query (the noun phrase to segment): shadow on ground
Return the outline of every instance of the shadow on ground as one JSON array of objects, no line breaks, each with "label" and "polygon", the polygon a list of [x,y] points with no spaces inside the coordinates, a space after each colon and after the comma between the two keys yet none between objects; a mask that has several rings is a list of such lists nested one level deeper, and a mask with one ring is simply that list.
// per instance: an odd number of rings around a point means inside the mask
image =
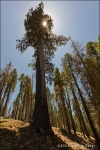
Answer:
[{"label": "shadow on ground", "polygon": [[0,119],[0,123],[9,122],[7,121],[1,121]]},{"label": "shadow on ground", "polygon": [[67,130],[63,129],[59,129],[63,136],[64,135],[65,136],[72,141],[77,143],[81,145],[85,145],[83,146],[93,150],[98,150],[98,149],[95,144],[95,142],[91,139],[87,137],[88,139],[88,145],[87,143],[84,137],[84,140],[83,138],[79,136],[75,136],[73,133],[69,133]]},{"label": "shadow on ground", "polygon": [[0,143],[1,143],[0,146],[0,150],[61,150],[65,149],[67,150],[71,150],[71,148],[65,147],[60,147],[59,148],[59,144],[61,146],[62,144],[65,145],[65,144],[57,135],[49,136],[41,135],[40,133],[36,133],[36,131],[30,126],[25,126],[27,127],[18,128],[14,130],[5,128],[1,128],[0,131],[0,140],[1,138]]}]

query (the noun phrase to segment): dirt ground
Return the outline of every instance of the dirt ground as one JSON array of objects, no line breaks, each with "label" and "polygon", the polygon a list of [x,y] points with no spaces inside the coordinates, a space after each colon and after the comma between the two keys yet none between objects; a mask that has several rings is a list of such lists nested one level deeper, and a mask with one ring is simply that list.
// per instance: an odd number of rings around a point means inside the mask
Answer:
[{"label": "dirt ground", "polygon": [[0,120],[0,150],[91,150],[96,150],[95,144],[95,140],[91,137],[91,139],[87,138],[84,138],[83,134],[82,136],[82,133],[77,132],[77,136],[74,136],[74,134],[68,133],[66,130],[57,128],[56,127],[52,127],[53,131],[54,131],[54,135],[50,136],[42,135],[39,133],[38,133],[33,129],[32,128],[28,122],[11,119],[5,119],[1,117]]}]

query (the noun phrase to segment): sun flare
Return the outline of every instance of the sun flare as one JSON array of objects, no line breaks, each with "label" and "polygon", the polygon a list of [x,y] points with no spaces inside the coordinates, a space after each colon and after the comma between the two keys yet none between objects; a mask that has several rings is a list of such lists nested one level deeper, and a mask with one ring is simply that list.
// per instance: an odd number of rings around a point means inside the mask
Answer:
[{"label": "sun flare", "polygon": [[45,28],[47,26],[47,22],[46,21],[42,21],[44,22],[42,23]]}]

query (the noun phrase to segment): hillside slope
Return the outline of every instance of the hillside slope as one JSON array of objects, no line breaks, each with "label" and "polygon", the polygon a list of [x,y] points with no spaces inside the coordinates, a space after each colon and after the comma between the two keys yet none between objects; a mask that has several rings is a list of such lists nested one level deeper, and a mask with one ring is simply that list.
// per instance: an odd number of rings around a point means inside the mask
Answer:
[{"label": "hillside slope", "polygon": [[[38,133],[28,125],[31,125],[27,122],[12,119],[8,119],[0,118],[0,150],[42,150],[64,150],[87,150],[91,149],[96,150],[96,148],[93,148],[95,144],[95,142],[93,138],[89,139],[84,138],[82,134],[81,133],[77,133],[78,136],[74,136],[73,134],[69,134],[66,130],[53,127],[54,135],[52,136],[48,136],[42,135]],[[91,148],[87,148],[88,145]]]}]

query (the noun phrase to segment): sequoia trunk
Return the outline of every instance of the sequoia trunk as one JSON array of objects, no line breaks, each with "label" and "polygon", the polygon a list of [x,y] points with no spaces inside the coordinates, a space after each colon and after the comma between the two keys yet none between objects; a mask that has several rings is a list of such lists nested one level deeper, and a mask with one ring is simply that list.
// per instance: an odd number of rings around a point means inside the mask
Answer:
[{"label": "sequoia trunk", "polygon": [[33,120],[32,124],[34,129],[39,132],[43,134],[50,134],[51,132],[51,128],[49,116],[48,109],[47,101],[46,90],[45,77],[44,62],[43,46],[42,40],[41,40],[38,47],[37,52],[37,56],[36,71],[36,91],[35,106],[33,116]]}]

